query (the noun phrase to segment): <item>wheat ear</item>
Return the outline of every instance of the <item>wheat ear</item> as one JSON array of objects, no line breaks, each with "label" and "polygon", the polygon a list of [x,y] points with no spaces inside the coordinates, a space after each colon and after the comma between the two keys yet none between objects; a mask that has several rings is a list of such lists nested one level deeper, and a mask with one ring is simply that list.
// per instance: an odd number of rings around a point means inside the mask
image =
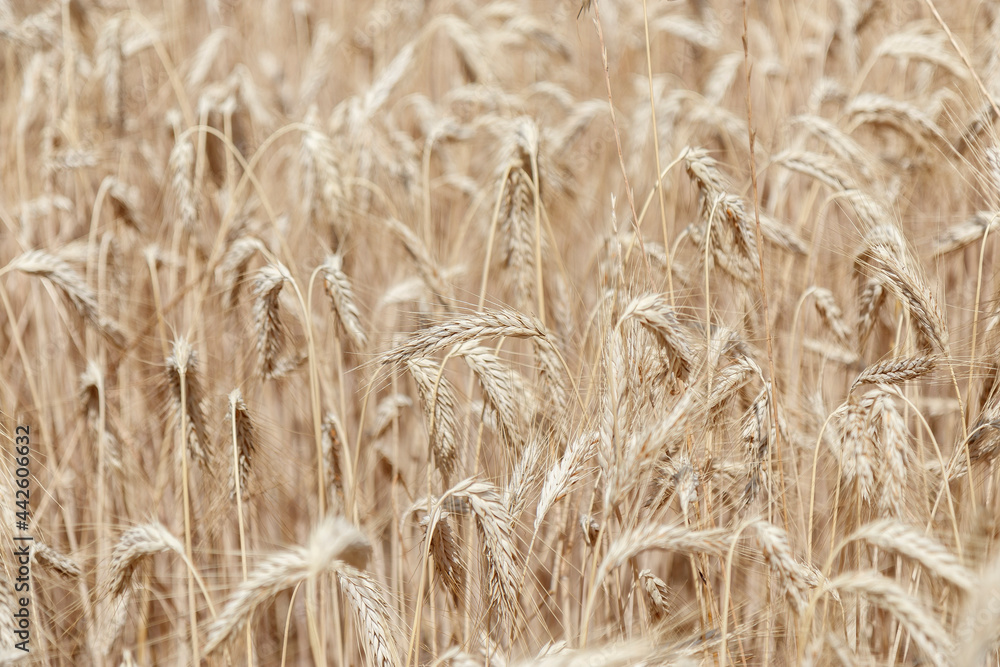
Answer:
[{"label": "wheat ear", "polygon": [[46,279],[61,292],[81,316],[108,340],[119,347],[124,347],[125,338],[119,327],[112,321],[101,316],[98,309],[97,297],[84,280],[67,262],[54,255],[41,250],[31,250],[20,255],[4,268],[0,270],[0,275],[9,270],[15,270],[30,275],[38,276]]},{"label": "wheat ear", "polygon": [[321,269],[327,294],[330,298],[333,310],[341,327],[346,333],[355,350],[364,350],[367,343],[367,337],[361,325],[359,312],[354,299],[352,285],[343,270],[343,259],[341,255],[335,254],[327,257]]},{"label": "wheat ear", "polygon": [[263,559],[232,595],[216,619],[209,628],[205,651],[210,654],[218,649],[228,640],[235,637],[251,617],[256,609],[282,591],[326,572],[338,573],[345,566],[364,567],[371,550],[370,541],[345,519],[329,517],[315,528],[306,547],[296,546]]}]

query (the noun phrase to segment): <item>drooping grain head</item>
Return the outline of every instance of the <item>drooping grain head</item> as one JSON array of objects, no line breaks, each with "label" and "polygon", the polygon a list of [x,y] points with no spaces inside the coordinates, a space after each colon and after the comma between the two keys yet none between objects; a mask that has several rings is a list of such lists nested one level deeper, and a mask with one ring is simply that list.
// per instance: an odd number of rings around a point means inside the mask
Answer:
[{"label": "drooping grain head", "polygon": [[184,335],[173,340],[171,355],[166,359],[166,378],[169,394],[178,420],[183,413],[184,423],[178,425],[184,432],[184,439],[189,455],[203,466],[209,466],[207,428],[203,410],[203,395],[199,371],[198,354]]},{"label": "drooping grain head", "polygon": [[230,424],[233,441],[232,446],[236,453],[237,462],[233,477],[234,484],[231,495],[234,498],[238,488],[243,500],[247,500],[249,496],[248,489],[254,455],[258,445],[258,432],[250,413],[239,389],[234,389],[229,395],[229,408],[226,419]]},{"label": "drooping grain head", "polygon": [[359,311],[356,304],[351,283],[343,269],[343,256],[336,254],[327,257],[321,269],[327,294],[331,300],[331,305],[341,328],[346,334],[354,348],[360,351],[365,349],[367,345],[367,337],[361,324]]},{"label": "drooping grain head", "polygon": [[280,357],[285,336],[285,329],[282,324],[279,303],[279,296],[284,283],[292,278],[283,265],[267,265],[258,272],[254,280],[254,299],[253,314],[257,338],[258,364],[259,372],[264,379],[270,379],[279,376],[284,366]]}]

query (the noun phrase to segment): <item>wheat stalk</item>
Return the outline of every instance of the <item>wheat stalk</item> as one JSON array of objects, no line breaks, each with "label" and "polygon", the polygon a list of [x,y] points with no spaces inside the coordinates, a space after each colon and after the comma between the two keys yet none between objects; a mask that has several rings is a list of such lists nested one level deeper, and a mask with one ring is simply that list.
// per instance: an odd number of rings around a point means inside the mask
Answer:
[{"label": "wheat stalk", "polygon": [[116,599],[121,597],[130,586],[136,569],[150,556],[165,552],[173,552],[186,559],[184,546],[160,523],[149,523],[132,528],[122,534],[113,552],[105,580],[98,594],[98,599]]},{"label": "wheat stalk", "polygon": [[354,612],[355,622],[364,641],[364,645],[369,664],[379,667],[396,667],[400,664],[395,639],[396,634],[391,609],[385,600],[380,587],[369,575],[347,564],[342,564],[337,570],[337,577],[340,588]]},{"label": "wheat stalk", "polygon": [[184,139],[179,139],[175,144],[170,154],[169,167],[171,174],[171,184],[173,191],[180,223],[185,229],[193,230],[198,216],[198,207],[194,179],[195,148],[190,142]]},{"label": "wheat stalk", "polygon": [[230,496],[234,498],[238,488],[243,501],[247,500],[249,496],[248,486],[254,454],[257,448],[258,436],[256,427],[239,389],[234,389],[229,396],[229,409],[225,420],[234,420],[235,441],[238,463],[237,470],[234,471],[234,484]]},{"label": "wheat stalk", "polygon": [[951,641],[941,624],[928,612],[919,600],[902,589],[899,585],[883,576],[873,572],[854,572],[838,577],[826,583],[825,590],[834,590],[839,592],[856,594],[865,598],[889,611],[905,629],[930,662],[935,665],[949,665],[952,652]]},{"label": "wheat stalk", "polygon": [[910,312],[917,330],[919,343],[922,349],[946,351],[948,343],[948,334],[943,317],[934,295],[907,255],[905,242],[894,226],[882,225],[870,231],[865,240],[867,248],[857,261],[866,263],[881,281],[881,286],[888,290]]},{"label": "wheat stalk", "polygon": [[619,319],[618,326],[627,318],[633,318],[654,333],[677,361],[681,370],[681,379],[685,378],[690,372],[695,362],[695,354],[686,330],[681,324],[666,298],[661,295],[651,294],[635,298],[625,306]]},{"label": "wheat stalk", "polygon": [[443,377],[443,368],[431,359],[415,358],[407,361],[407,367],[417,386],[423,407],[428,430],[428,435],[434,462],[446,479],[455,471],[459,462],[459,448],[455,390],[449,381]]},{"label": "wheat stalk", "polygon": [[370,438],[375,439],[381,438],[390,427],[393,421],[397,420],[401,416],[403,409],[411,407],[413,403],[411,398],[403,394],[393,394],[380,401],[377,407],[373,425],[368,433]]},{"label": "wheat stalk", "polygon": [[757,537],[769,565],[778,575],[786,591],[787,596],[797,614],[801,614],[807,609],[807,589],[814,588],[818,585],[819,581],[815,573],[796,559],[788,543],[787,534],[780,528],[767,521],[756,521],[754,525]]},{"label": "wheat stalk", "polygon": [[82,277],[65,261],[56,256],[41,250],[31,250],[20,255],[10,262],[0,273],[15,270],[30,275],[35,275],[46,279],[60,291],[84,319],[111,342],[119,347],[124,347],[124,336],[118,326],[112,321],[99,315],[97,296],[86,284]]},{"label": "wheat stalk", "polygon": [[339,575],[346,570],[350,576],[358,580],[358,568],[364,567],[371,550],[370,543],[358,529],[344,519],[328,517],[314,529],[305,547],[297,546],[264,558],[257,564],[247,580],[241,583],[209,627],[205,649],[206,655],[215,652],[236,635],[250,619],[257,608],[281,592],[301,582],[327,572]]},{"label": "wheat stalk", "polygon": [[833,294],[829,289],[814,286],[811,291],[816,309],[833,333],[838,342],[842,345],[848,346],[851,339],[851,331],[844,319],[843,312],[837,304]]},{"label": "wheat stalk", "polygon": [[75,561],[42,542],[36,541],[32,547],[31,551],[31,555],[34,561],[55,572],[66,578],[73,578],[81,576],[82,571],[80,567]]},{"label": "wheat stalk", "polygon": [[540,322],[535,319],[512,310],[499,310],[479,313],[460,317],[428,328],[415,334],[408,340],[394,347],[390,352],[383,355],[381,361],[385,364],[397,364],[411,358],[430,355],[444,349],[471,341],[500,337],[515,338],[525,338],[547,340],[548,335]]},{"label": "wheat stalk", "polygon": [[470,478],[449,489],[443,497],[461,498],[467,502],[476,519],[476,523],[484,548],[484,559],[487,571],[486,580],[491,606],[501,624],[511,630],[518,614],[518,558],[513,536],[513,521],[496,488],[491,485]]},{"label": "wheat stalk", "polygon": [[456,348],[454,354],[462,356],[473,372],[478,380],[488,407],[496,414],[498,430],[504,442],[514,451],[521,450],[522,432],[521,426],[523,406],[530,406],[533,402],[531,393],[520,374],[503,363],[500,358],[488,349],[469,342]]},{"label": "wheat stalk", "polygon": [[679,553],[696,553],[719,554],[729,547],[732,537],[729,530],[722,529],[692,530],[682,526],[647,524],[625,532],[609,545],[593,580],[592,586],[597,587],[611,571],[638,554],[651,549],[667,550]]},{"label": "wheat stalk", "polygon": [[254,282],[254,305],[253,312],[256,331],[260,373],[265,380],[280,376],[284,366],[279,358],[283,344],[284,332],[279,307],[279,296],[284,283],[292,279],[287,268],[280,264],[266,266],[257,272]]},{"label": "wheat stalk", "polygon": [[944,579],[963,591],[973,591],[974,579],[972,573],[943,545],[931,537],[925,535],[923,531],[892,519],[885,519],[866,524],[853,533],[847,540],[864,540],[887,551],[896,553],[910,560],[920,564],[930,572]]},{"label": "wheat stalk", "polygon": [[868,367],[857,377],[852,386],[852,391],[864,384],[874,384],[895,385],[918,378],[933,370],[936,359],[930,356],[924,355],[916,357],[908,357],[883,361]]},{"label": "wheat stalk", "polygon": [[883,462],[881,474],[881,485],[882,491],[879,496],[879,509],[890,515],[900,516],[903,511],[903,503],[910,460],[908,445],[909,437],[904,419],[888,395],[881,393],[876,399],[872,410],[880,424],[879,443]]},{"label": "wheat stalk", "polygon": [[[435,569],[440,579],[441,584],[451,597],[454,606],[458,609],[462,607],[466,576],[466,569],[461,560],[459,544],[448,520],[448,515],[444,512],[434,523],[433,532],[430,536],[429,550],[434,561]],[[420,525],[426,531],[430,521],[430,514],[421,519]]]},{"label": "wheat stalk", "polygon": [[586,434],[575,439],[566,449],[561,459],[548,473],[543,484],[535,514],[534,531],[537,533],[549,510],[569,493],[573,486],[585,477],[587,471],[583,466],[596,449],[597,439],[592,435]]},{"label": "wheat stalk", "polygon": [[326,290],[331,301],[331,305],[341,327],[345,332],[356,350],[364,350],[367,344],[367,337],[361,325],[358,308],[356,306],[350,281],[343,270],[343,257],[337,254],[328,256],[321,268]]},{"label": "wheat stalk", "polygon": [[208,467],[207,438],[207,428],[203,412],[201,383],[199,373],[197,352],[183,335],[173,341],[171,354],[166,361],[166,379],[171,398],[178,414],[183,410],[186,416],[186,423],[180,427],[187,429],[184,438],[191,457],[203,466]]},{"label": "wheat stalk", "polygon": [[639,580],[651,619],[654,623],[659,622],[667,618],[669,609],[667,601],[669,590],[667,584],[648,569],[639,572]]}]

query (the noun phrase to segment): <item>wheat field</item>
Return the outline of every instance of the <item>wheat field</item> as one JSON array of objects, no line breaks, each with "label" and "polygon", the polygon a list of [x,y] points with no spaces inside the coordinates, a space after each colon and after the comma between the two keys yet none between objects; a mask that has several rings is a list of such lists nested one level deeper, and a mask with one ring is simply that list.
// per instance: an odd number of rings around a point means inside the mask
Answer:
[{"label": "wheat field", "polygon": [[1000,4],[994,1],[601,0],[369,1],[0,0],[0,443],[0,663],[43,665],[455,665],[997,665],[1000,661],[1000,280]]}]

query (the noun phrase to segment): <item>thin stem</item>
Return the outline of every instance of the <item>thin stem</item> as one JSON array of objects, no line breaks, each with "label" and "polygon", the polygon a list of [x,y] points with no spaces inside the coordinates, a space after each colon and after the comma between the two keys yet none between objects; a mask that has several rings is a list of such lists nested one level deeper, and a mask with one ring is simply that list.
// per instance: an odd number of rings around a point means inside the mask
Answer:
[{"label": "thin stem", "polygon": [[[647,0],[642,1],[646,59],[647,63],[647,79],[649,92],[651,116],[653,132],[654,154],[657,176],[661,173],[659,140],[653,83],[652,66],[647,5]],[[672,307],[675,306],[671,256],[669,252],[669,242],[664,197],[662,186],[662,177],[658,176],[655,187],[658,197],[664,248],[666,253],[668,288],[669,299]]]},{"label": "thin stem", "polygon": [[194,590],[192,534],[191,521],[190,480],[187,434],[187,421],[188,417],[186,407],[187,395],[186,368],[179,368],[181,416],[180,414],[180,444],[182,456],[182,484],[185,538],[185,557],[191,565],[188,569],[187,589],[188,593],[189,617],[193,662],[196,665],[200,664],[197,617]]},{"label": "thin stem", "polygon": [[[781,504],[785,531],[788,531],[789,522],[786,498],[781,436],[779,425],[777,399],[777,379],[774,366],[773,337],[771,329],[768,300],[765,278],[763,254],[763,237],[761,227],[757,173],[755,158],[755,132],[753,128],[753,119],[750,89],[751,81],[751,67],[749,61],[748,38],[748,1],[743,0],[743,42],[746,92],[745,96],[748,124],[749,162],[751,179],[759,273],[759,283],[762,305],[762,315],[764,320],[769,378],[772,387],[770,404],[774,431],[775,448],[777,455],[778,476],[781,484]],[[768,448],[769,465],[772,456],[771,449]],[[774,496],[769,493],[769,501]]]},{"label": "thin stem", "polygon": [[[236,418],[237,406],[235,402],[231,402],[230,409],[233,461],[233,473],[237,510],[242,580],[246,583],[248,576],[247,556],[242,497],[243,492],[239,464],[239,450]],[[249,664],[253,664],[253,646],[251,633],[248,625],[246,632],[247,660]]]}]

